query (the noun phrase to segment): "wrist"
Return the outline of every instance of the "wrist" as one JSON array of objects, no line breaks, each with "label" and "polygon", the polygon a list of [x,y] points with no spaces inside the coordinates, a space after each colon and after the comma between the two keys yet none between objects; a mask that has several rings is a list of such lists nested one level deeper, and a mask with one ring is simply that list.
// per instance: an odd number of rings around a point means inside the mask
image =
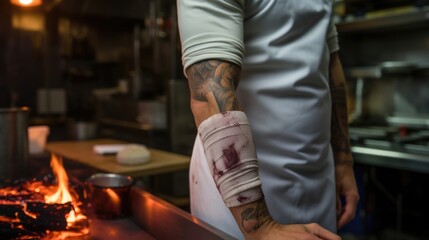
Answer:
[{"label": "wrist", "polygon": [[353,167],[354,164],[353,157],[350,151],[348,152],[334,152],[334,157],[335,165],[336,167],[341,166],[348,166]]},{"label": "wrist", "polygon": [[269,213],[265,202],[263,198],[259,199],[259,200],[236,207],[231,207],[230,209],[239,227],[246,239],[262,239],[276,224]]},{"label": "wrist", "polygon": [[265,239],[270,240],[270,233],[272,233],[274,231],[275,227],[277,224],[271,217],[270,219],[268,219],[256,230],[246,235],[245,236],[246,239],[265,240]]}]

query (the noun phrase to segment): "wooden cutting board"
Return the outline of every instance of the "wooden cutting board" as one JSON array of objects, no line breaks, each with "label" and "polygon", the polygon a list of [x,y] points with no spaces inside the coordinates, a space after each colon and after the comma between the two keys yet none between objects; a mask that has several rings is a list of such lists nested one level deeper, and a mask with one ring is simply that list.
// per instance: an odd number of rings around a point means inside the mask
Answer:
[{"label": "wooden cutting board", "polygon": [[47,142],[46,149],[50,152],[61,157],[84,164],[99,170],[105,172],[127,175],[134,177],[139,177],[177,171],[188,169],[190,161],[190,156],[182,155],[152,148],[148,148],[151,156],[149,162],[139,165],[128,166],[117,163],[115,155],[100,155],[94,152],[93,148],[95,145],[108,144],[129,144],[131,143],[113,139],[94,139],[96,140],[72,141]]}]

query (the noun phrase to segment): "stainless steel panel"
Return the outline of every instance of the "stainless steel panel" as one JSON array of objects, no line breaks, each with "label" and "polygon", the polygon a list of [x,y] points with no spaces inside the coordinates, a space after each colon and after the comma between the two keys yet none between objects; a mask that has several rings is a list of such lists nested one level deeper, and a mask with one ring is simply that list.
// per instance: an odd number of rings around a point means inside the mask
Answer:
[{"label": "stainless steel panel", "polygon": [[154,240],[156,239],[147,232],[143,230],[130,219],[129,218],[125,218],[113,220],[103,220],[95,218],[91,218],[89,226],[90,226],[90,235],[86,237],[80,237],[75,239],[86,240],[86,239],[91,240],[121,239],[128,240]]},{"label": "stainless steel panel", "polygon": [[146,231],[157,239],[173,239],[177,240],[184,239],[224,240],[231,239],[236,239],[231,236],[211,226],[188,213],[137,187],[133,187],[130,194],[131,208],[135,222],[141,226]]},{"label": "stainless steel panel", "polygon": [[368,165],[399,169],[425,173],[429,173],[429,155],[424,155],[409,153],[402,152],[391,150],[371,148],[365,147],[355,146],[351,148],[356,163],[364,164]]}]

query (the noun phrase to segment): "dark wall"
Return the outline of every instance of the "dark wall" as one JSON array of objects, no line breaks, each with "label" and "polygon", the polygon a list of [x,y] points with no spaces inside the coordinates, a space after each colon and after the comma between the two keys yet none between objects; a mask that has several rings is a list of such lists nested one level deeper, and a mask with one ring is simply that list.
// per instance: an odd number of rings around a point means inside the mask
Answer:
[{"label": "dark wall", "polygon": [[[135,43],[135,27],[139,25],[141,37],[140,52],[140,68],[143,90],[152,89],[158,94],[165,94],[168,80],[174,76],[172,72],[182,68],[172,65],[181,64],[173,61],[171,56],[174,52],[177,61],[177,52],[172,49],[172,18],[171,13],[174,8],[174,1],[168,0],[162,0],[140,1],[136,0],[118,1],[110,1],[64,0],[54,7],[47,10],[47,5],[54,1],[46,0],[44,6],[28,9],[11,6],[10,1],[0,1],[0,104],[5,107],[26,105],[33,109],[32,113],[37,113],[37,95],[38,89],[60,89],[66,92],[67,114],[78,115],[93,111],[94,100],[93,90],[99,88],[115,88],[120,79],[127,79],[132,82],[136,67],[134,41]],[[13,23],[14,16],[21,14],[37,14],[42,16],[43,28],[36,30],[17,28]],[[163,24],[158,26],[159,20],[163,20]],[[99,9],[94,3],[104,7]]]},{"label": "dark wall", "polygon": [[8,38],[11,26],[10,9],[10,5],[5,1],[0,1],[0,107],[10,107],[11,103],[10,89],[7,83],[8,82],[7,75],[7,60],[6,56],[7,50]]},{"label": "dark wall", "polygon": [[34,110],[37,104],[34,100],[36,97],[36,89],[42,86],[45,78],[45,35],[44,31],[36,30],[26,30],[13,27],[13,17],[19,15],[37,13],[12,7],[8,1],[1,1],[0,6],[0,24],[1,28],[0,37],[0,86],[2,93],[0,98],[2,107],[28,106]]}]

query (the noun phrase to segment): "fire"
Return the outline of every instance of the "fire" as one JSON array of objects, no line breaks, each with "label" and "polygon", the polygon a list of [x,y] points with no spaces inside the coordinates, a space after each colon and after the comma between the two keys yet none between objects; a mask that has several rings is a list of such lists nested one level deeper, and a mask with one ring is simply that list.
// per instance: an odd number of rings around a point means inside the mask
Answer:
[{"label": "fire", "polygon": [[77,221],[83,219],[87,218],[81,213],[80,209],[77,204],[77,199],[70,193],[68,183],[68,176],[64,168],[62,163],[62,159],[60,159],[54,155],[52,155],[51,160],[51,167],[56,178],[58,183],[56,192],[51,195],[45,195],[45,203],[60,203],[65,204],[63,203],[71,202],[73,206],[73,210],[68,213],[67,220],[68,226],[72,226],[73,223]]},{"label": "fire", "polygon": [[[74,189],[69,186],[69,179],[61,161],[63,160],[52,154],[51,161],[51,167],[57,184],[52,184],[52,180],[48,182],[45,177],[41,180],[34,179],[13,185],[0,188],[0,224],[0,231],[13,239],[29,235],[30,239],[38,234],[46,239],[67,239],[70,237],[80,237],[89,234],[88,220],[81,210],[82,201],[79,200],[79,196]],[[6,225],[2,223],[11,223]]]}]

